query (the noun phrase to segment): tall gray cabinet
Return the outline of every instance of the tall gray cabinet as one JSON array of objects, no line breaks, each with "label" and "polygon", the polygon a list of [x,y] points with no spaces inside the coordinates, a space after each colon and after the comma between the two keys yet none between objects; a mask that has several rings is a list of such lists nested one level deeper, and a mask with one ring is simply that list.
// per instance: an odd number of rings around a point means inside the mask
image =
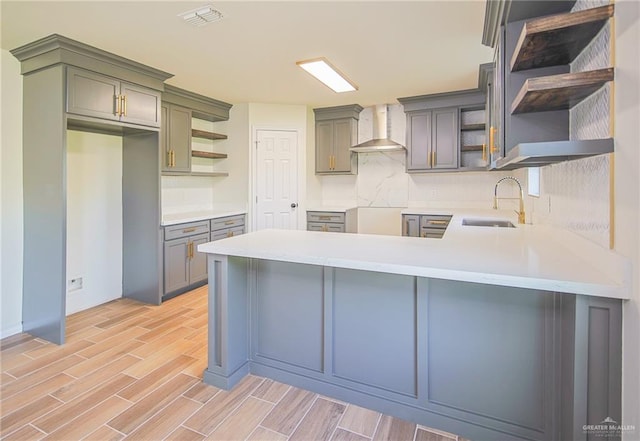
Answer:
[{"label": "tall gray cabinet", "polygon": [[20,61],[23,78],[24,279],[23,284],[23,330],[33,335],[60,344],[65,341],[66,291],[66,209],[67,199],[66,158],[67,128],[120,135],[123,141],[122,189],[123,221],[123,296],[159,305],[161,299],[160,222],[160,191],[159,148],[160,98],[164,81],[172,75],[67,38],[54,34],[10,51]]}]

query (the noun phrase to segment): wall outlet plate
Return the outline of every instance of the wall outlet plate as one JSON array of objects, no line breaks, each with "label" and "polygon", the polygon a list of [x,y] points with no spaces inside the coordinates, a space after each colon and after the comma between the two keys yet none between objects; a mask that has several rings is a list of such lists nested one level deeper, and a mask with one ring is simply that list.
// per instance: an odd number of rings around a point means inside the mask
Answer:
[{"label": "wall outlet plate", "polygon": [[83,279],[82,277],[78,277],[76,278],[70,279],[68,282],[68,292],[70,292],[82,289],[83,285]]}]

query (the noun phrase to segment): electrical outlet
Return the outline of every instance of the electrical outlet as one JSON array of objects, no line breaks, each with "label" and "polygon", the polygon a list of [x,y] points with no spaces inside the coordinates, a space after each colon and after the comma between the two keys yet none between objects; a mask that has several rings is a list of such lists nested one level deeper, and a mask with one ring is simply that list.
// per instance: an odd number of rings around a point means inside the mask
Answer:
[{"label": "electrical outlet", "polygon": [[70,292],[82,289],[83,285],[83,278],[81,277],[76,277],[78,278],[70,279],[68,282],[68,292]]}]

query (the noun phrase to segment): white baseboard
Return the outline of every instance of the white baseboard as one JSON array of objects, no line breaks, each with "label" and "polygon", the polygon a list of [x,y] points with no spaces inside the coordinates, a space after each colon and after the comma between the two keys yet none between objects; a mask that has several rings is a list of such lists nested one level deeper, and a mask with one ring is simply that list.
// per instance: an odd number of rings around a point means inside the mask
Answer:
[{"label": "white baseboard", "polygon": [[23,330],[22,325],[16,325],[16,326],[6,329],[2,329],[0,332],[0,339],[3,339],[10,336],[23,332]]}]

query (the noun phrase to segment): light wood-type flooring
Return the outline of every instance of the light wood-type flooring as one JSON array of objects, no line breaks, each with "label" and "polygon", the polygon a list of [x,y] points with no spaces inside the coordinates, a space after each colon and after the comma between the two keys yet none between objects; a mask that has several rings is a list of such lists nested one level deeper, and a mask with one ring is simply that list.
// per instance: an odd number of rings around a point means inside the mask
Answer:
[{"label": "light wood-type flooring", "polygon": [[28,440],[94,440],[105,441],[125,439],[142,440],[237,440],[310,441],[323,440],[346,441],[386,440],[403,441],[448,441],[459,439],[454,435],[432,431],[424,427],[264,378],[249,375],[231,391],[224,391],[204,384],[201,379],[207,360],[207,290],[205,286],[156,306],[145,305],[128,299],[121,299],[69,316],[67,320],[67,343],[59,347],[23,333],[1,340],[0,436],[3,441]]}]

